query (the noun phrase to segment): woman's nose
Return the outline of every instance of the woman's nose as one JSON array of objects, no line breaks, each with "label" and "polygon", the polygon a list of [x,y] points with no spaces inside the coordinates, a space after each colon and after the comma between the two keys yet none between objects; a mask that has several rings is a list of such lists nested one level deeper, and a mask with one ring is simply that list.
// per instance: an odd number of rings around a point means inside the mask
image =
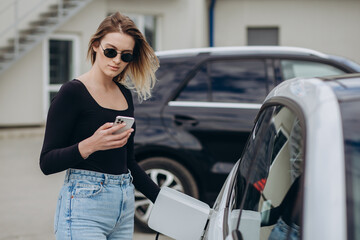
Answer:
[{"label": "woman's nose", "polygon": [[118,64],[119,63],[121,62],[121,55],[117,55],[114,59],[113,57],[113,62]]}]

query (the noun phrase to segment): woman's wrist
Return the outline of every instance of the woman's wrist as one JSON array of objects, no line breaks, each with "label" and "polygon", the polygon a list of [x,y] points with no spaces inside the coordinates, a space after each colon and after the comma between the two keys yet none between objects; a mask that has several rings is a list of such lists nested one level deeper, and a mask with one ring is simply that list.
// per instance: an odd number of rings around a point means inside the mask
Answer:
[{"label": "woman's wrist", "polygon": [[78,147],[80,154],[83,158],[83,159],[87,159],[94,151],[93,151],[88,137],[87,139],[86,139],[82,141],[78,144]]}]

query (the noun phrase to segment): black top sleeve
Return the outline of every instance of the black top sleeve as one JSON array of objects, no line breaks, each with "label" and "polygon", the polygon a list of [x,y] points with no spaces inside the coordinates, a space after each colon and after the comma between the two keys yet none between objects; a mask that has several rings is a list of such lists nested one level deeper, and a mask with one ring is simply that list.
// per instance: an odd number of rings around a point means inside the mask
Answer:
[{"label": "black top sleeve", "polygon": [[44,174],[46,175],[65,170],[74,166],[79,162],[84,160],[80,154],[78,147],[78,143],[69,146],[69,139],[74,128],[79,112],[77,102],[78,95],[76,93],[75,89],[68,84],[64,84],[57,95],[54,98],[49,109],[44,140],[43,147],[40,157],[40,167]]},{"label": "black top sleeve", "polygon": [[[127,153],[128,159],[127,164],[133,176],[134,180],[134,186],[148,198],[154,203],[159,193],[160,189],[150,178],[145,172],[138,164],[135,159],[134,154],[134,148],[132,147],[133,148],[128,148],[128,155]],[[134,142],[134,134],[132,134],[128,141],[129,144],[133,146]],[[135,131],[136,128],[135,123],[133,127]]]},{"label": "black top sleeve", "polygon": [[[158,185],[154,183],[151,179],[139,165],[135,159],[134,148],[134,138],[136,131],[136,121],[133,126],[134,131],[131,135],[128,141],[129,146],[132,146],[127,148],[127,165],[133,176],[133,182],[135,187],[154,203],[160,191],[160,189]],[[133,106],[133,102],[130,90],[125,93],[129,95],[127,99],[128,99],[130,105]]]}]

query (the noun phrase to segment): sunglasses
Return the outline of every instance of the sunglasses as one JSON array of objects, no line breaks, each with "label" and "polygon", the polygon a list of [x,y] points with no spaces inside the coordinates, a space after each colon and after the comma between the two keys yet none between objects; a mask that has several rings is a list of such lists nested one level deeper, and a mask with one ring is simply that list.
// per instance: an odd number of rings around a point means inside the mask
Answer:
[{"label": "sunglasses", "polygon": [[121,57],[120,57],[122,61],[128,63],[134,60],[133,54],[129,53],[123,53],[119,52],[112,48],[108,48],[104,49],[100,43],[100,45],[103,51],[105,56],[109,58],[115,58],[119,53]]}]

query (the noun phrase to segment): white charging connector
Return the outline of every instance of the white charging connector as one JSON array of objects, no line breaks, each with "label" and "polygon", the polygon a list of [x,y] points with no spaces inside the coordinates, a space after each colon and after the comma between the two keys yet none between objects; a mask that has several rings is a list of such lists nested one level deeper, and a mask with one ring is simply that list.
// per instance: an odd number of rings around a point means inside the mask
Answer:
[{"label": "white charging connector", "polygon": [[176,190],[166,187],[162,187],[160,192],[152,208],[148,223],[150,228],[160,233],[175,239],[178,240],[200,240],[204,231],[205,226],[209,217],[210,211],[209,205]]}]

